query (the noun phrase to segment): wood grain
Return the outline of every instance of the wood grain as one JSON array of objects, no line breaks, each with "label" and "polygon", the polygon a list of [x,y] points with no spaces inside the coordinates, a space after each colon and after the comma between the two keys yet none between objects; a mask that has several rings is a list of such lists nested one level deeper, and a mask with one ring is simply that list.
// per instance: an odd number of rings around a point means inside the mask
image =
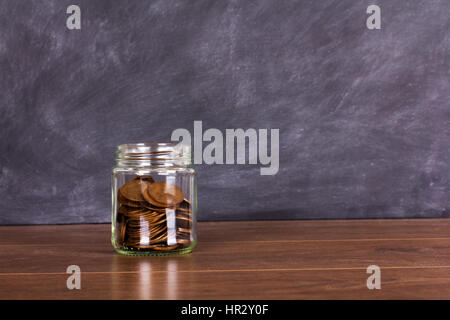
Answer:
[{"label": "wood grain", "polygon": [[[364,220],[216,222],[199,222],[199,244],[193,254],[167,257],[129,257],[116,254],[109,243],[110,235],[110,225],[22,226],[0,227],[0,299],[404,299],[450,299],[450,219],[422,219],[418,220]],[[72,264],[80,265],[82,273],[82,290],[68,290],[66,286],[66,267]],[[382,273],[382,290],[368,290],[366,286],[366,268],[372,264],[380,266]]]}]

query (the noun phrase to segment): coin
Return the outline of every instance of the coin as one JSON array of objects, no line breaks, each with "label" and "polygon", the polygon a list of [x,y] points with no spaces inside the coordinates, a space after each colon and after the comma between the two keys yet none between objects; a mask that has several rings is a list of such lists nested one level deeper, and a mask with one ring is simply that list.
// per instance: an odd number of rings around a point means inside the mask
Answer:
[{"label": "coin", "polygon": [[147,182],[153,183],[155,182],[153,177],[150,175],[140,175],[142,176],[138,176],[134,179],[143,180]]},{"label": "coin", "polygon": [[183,214],[177,214],[176,217],[176,226],[179,228],[191,228],[192,224],[192,221],[190,217]]},{"label": "coin", "polygon": [[177,245],[168,246],[154,245],[152,248],[152,249],[162,251],[170,251],[175,249],[179,246]]},{"label": "coin", "polygon": [[145,200],[151,205],[150,208],[155,207],[155,210],[165,210],[166,207],[169,207],[166,204],[160,203],[159,202],[155,200],[149,195],[148,190],[144,190],[144,191],[142,194]]},{"label": "coin", "polygon": [[125,239],[126,229],[125,218],[122,214],[120,222],[121,224],[121,228],[120,237],[122,243]]},{"label": "coin", "polygon": [[177,228],[177,232],[188,233],[192,232],[191,231],[190,229],[183,228],[179,227],[181,228]]},{"label": "coin", "polygon": [[151,185],[152,183],[146,180],[137,179],[133,179],[124,184],[119,190],[119,192],[122,196],[128,200],[136,202],[140,202],[145,201],[145,200],[142,195],[142,191],[146,189],[147,189],[148,185]]},{"label": "coin", "polygon": [[118,209],[118,212],[126,216],[133,215],[138,215],[144,213],[148,211],[148,209],[142,208],[129,207],[125,205],[120,205]]},{"label": "coin", "polygon": [[[163,207],[158,207],[147,202],[146,201],[143,205],[143,207],[151,210],[156,212],[165,213],[165,208]],[[148,197],[145,192],[143,194],[144,198],[147,197]]]},{"label": "coin", "polygon": [[137,248],[144,249],[150,249],[160,251],[170,251],[175,249],[178,247],[178,243],[177,245],[165,246],[167,245],[140,245],[136,246]]},{"label": "coin", "polygon": [[[160,204],[167,206],[173,206],[183,201],[184,197],[184,194],[180,188],[174,184],[166,182],[156,182],[146,186],[146,191],[149,199],[154,201],[155,203]],[[153,204],[150,200],[149,202]]]},{"label": "coin", "polygon": [[131,207],[141,207],[142,205],[142,203],[141,202],[137,202],[133,201],[127,199],[121,195],[120,190],[119,190],[117,198],[118,202],[124,205]]}]

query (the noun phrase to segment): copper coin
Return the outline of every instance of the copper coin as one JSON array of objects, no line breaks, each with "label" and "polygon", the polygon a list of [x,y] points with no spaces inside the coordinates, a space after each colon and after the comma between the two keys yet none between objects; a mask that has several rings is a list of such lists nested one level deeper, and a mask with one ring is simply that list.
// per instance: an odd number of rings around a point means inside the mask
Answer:
[{"label": "copper coin", "polygon": [[120,205],[117,210],[117,211],[119,214],[123,214],[126,215],[129,211],[136,210],[136,208],[129,207],[124,205]]},{"label": "copper coin", "polygon": [[126,227],[125,222],[125,218],[122,214],[121,224],[120,241],[122,243],[123,243],[125,239]]},{"label": "copper coin", "polygon": [[149,212],[149,210],[144,208],[140,208],[130,207],[124,205],[120,205],[118,209],[118,212],[126,216],[139,216],[148,212]]},{"label": "copper coin", "polygon": [[181,218],[177,217],[176,220],[176,227],[187,228],[187,229],[191,229],[193,226],[192,220],[188,218]]},{"label": "copper coin", "polygon": [[[156,206],[146,202],[143,206],[143,207],[155,212],[160,213],[165,213],[165,208],[161,207],[156,207]],[[144,195],[143,193],[144,197],[148,197],[145,192]]]},{"label": "copper coin", "polygon": [[152,249],[160,251],[168,251],[176,249],[178,246],[179,245],[166,246],[158,245],[154,245],[152,248]]},{"label": "copper coin", "polygon": [[149,184],[148,186],[147,184],[147,189],[143,191],[142,195],[149,205],[150,206],[144,205],[146,207],[154,210],[157,211],[165,212],[165,208],[169,207],[170,206],[164,203],[161,203],[151,197],[148,191]]},{"label": "copper coin", "polygon": [[152,205],[155,209],[153,210],[159,210],[159,211],[163,210],[167,207],[169,207],[166,204],[160,203],[152,198],[149,194],[148,191],[144,191],[143,194],[144,199],[151,205],[149,208],[152,208]]},{"label": "copper coin", "polygon": [[176,208],[177,212],[189,214],[191,212],[190,208],[184,208],[180,206]]},{"label": "copper coin", "polygon": [[151,183],[145,180],[138,179],[134,179],[130,181],[129,181],[122,186],[119,190],[120,194],[125,198],[132,201],[137,202],[141,202],[146,200],[142,197],[142,192],[147,189],[147,186],[152,184]]},{"label": "copper coin", "polygon": [[177,186],[173,184],[166,182],[157,182],[151,184],[147,186],[147,193],[150,199],[158,203],[162,204],[166,206],[173,206],[183,201],[184,197],[184,194],[181,189]]},{"label": "copper coin", "polygon": [[190,233],[191,231],[190,229],[184,228],[179,227],[178,229],[177,227],[177,232]]},{"label": "copper coin", "polygon": [[136,207],[136,208],[144,206],[142,202],[138,202],[132,201],[127,199],[121,195],[120,191],[118,191],[117,199],[119,203],[120,203],[127,206],[132,207]]},{"label": "copper coin", "polygon": [[153,177],[150,175],[140,175],[142,176],[138,176],[134,178],[138,180],[143,180],[150,183],[154,183],[155,182]]},{"label": "copper coin", "polygon": [[178,220],[190,222],[193,220],[188,216],[182,215],[180,214],[176,216],[177,221]]},{"label": "copper coin", "polygon": [[159,251],[168,251],[176,249],[179,246],[177,245],[168,246],[166,245],[137,245],[136,248],[147,249],[151,249]]},{"label": "copper coin", "polygon": [[177,239],[177,243],[180,244],[191,244],[191,240],[189,239]]}]

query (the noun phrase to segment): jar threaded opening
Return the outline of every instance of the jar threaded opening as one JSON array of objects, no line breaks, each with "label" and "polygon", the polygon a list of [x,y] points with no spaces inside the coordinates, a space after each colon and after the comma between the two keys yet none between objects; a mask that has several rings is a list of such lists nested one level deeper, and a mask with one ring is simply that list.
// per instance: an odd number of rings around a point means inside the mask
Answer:
[{"label": "jar threaded opening", "polygon": [[191,158],[191,149],[190,145],[185,144],[178,142],[170,142],[168,143],[134,143],[122,144],[117,147],[116,158],[117,163],[121,164],[128,163],[128,164],[135,163],[151,163],[155,164],[159,163],[170,164],[188,165],[192,163]]}]

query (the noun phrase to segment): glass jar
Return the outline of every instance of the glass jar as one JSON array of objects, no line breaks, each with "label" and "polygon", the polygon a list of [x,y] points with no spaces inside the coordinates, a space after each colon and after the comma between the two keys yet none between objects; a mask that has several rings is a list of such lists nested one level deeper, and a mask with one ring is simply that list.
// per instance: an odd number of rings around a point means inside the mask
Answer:
[{"label": "glass jar", "polygon": [[197,215],[196,182],[196,173],[192,163],[190,146],[180,143],[138,143],[119,145],[117,149],[116,165],[113,169],[112,178],[112,244],[118,253],[129,255],[161,255],[190,253],[196,244],[196,219]]}]

